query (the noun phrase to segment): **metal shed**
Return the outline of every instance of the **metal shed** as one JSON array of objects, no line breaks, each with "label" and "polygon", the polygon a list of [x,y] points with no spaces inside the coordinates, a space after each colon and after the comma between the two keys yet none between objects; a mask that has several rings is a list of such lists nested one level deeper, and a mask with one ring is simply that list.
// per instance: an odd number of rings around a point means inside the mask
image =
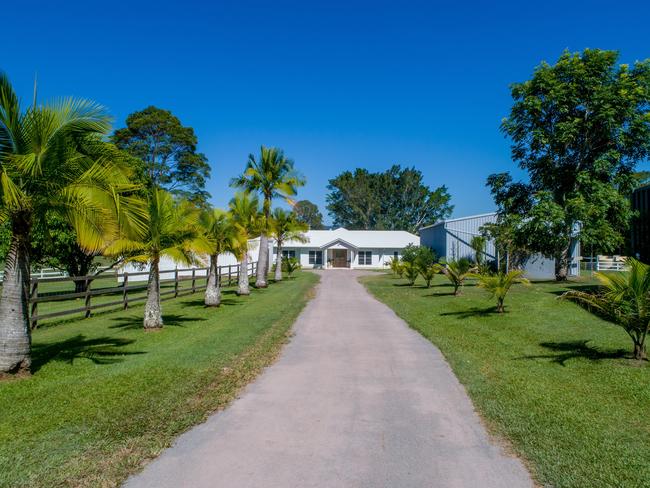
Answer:
[{"label": "metal shed", "polygon": [[[473,237],[481,234],[480,228],[487,223],[495,223],[497,219],[496,212],[488,213],[446,220],[420,229],[420,245],[428,247],[435,251],[438,256],[451,260],[456,260],[464,257],[473,259],[475,253],[470,244]],[[538,280],[554,279],[555,275],[554,260],[545,257],[540,254],[534,254],[528,258],[524,266],[527,277]],[[572,259],[569,269],[569,276],[580,276],[580,250],[579,241],[575,240],[572,245],[571,253]],[[488,240],[486,247],[486,254],[489,261],[497,259],[495,247],[493,240]]]}]

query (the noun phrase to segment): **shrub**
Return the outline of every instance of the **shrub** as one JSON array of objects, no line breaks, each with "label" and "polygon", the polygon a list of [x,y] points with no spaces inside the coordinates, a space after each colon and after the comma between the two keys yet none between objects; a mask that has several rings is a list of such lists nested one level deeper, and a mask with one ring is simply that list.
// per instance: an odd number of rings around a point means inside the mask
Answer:
[{"label": "shrub", "polygon": [[523,277],[523,271],[519,270],[513,270],[507,273],[499,272],[495,274],[480,274],[475,276],[478,280],[478,286],[490,293],[492,298],[496,298],[497,302],[497,312],[502,313],[505,311],[504,304],[504,300],[512,285],[516,283],[529,284],[529,280]]},{"label": "shrub", "polygon": [[442,271],[452,284],[454,287],[454,295],[458,296],[461,292],[461,288],[463,285],[465,280],[475,269],[467,258],[462,258],[456,261],[451,261],[447,263],[445,267],[442,268]]}]

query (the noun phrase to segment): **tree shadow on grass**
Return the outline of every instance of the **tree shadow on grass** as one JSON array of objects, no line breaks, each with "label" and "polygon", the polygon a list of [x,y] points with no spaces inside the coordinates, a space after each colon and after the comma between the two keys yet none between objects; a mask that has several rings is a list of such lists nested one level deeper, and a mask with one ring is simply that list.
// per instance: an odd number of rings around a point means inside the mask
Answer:
[{"label": "tree shadow on grass", "polygon": [[[115,323],[109,327],[113,329],[115,328],[128,329],[143,329],[143,317],[132,315],[130,316],[117,317],[112,319]],[[184,323],[192,322],[204,321],[208,319],[201,317],[196,317],[174,314],[163,314],[163,327],[171,326],[182,327]]]},{"label": "tree shadow on grass", "polygon": [[538,345],[552,352],[548,354],[530,355],[514,358],[519,360],[524,359],[530,360],[543,359],[548,359],[555,363],[565,366],[568,360],[582,358],[592,361],[597,361],[613,359],[631,358],[629,351],[622,349],[613,349],[607,350],[601,349],[588,345],[588,340],[580,341],[552,342],[543,342]]},{"label": "tree shadow on grass", "polygon": [[91,360],[94,364],[111,364],[123,361],[123,356],[144,354],[144,352],[132,351],[124,351],[119,348],[132,344],[135,340],[109,337],[103,337],[88,339],[80,334],[67,340],[49,344],[35,344],[32,349],[32,372],[36,372],[46,364],[52,361],[63,361],[72,364],[76,358],[83,358]]},{"label": "tree shadow on grass", "polygon": [[562,290],[554,290],[547,292],[554,295],[559,296],[563,295],[565,292],[570,290],[591,293],[597,292],[601,288],[597,285],[590,284],[588,285],[573,285],[567,286]]},{"label": "tree shadow on grass", "polygon": [[504,315],[498,313],[495,306],[485,308],[473,307],[469,309],[460,311],[452,312],[445,312],[440,314],[440,316],[455,316],[459,319],[464,319],[476,317],[486,317],[496,315]]}]

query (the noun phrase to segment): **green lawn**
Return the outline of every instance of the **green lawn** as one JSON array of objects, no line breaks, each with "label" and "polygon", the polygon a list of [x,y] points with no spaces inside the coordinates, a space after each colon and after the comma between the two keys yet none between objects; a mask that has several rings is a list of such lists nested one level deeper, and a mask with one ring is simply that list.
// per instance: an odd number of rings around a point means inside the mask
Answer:
[{"label": "green lawn", "polygon": [[202,293],[163,302],[165,326],[160,332],[145,333],[142,329],[142,305],[124,312],[105,314],[85,320],[71,321],[37,330],[33,339],[33,376],[27,379],[11,380],[0,383],[0,486],[114,486],[167,446],[179,434],[225,404],[276,355],[294,320],[306,302],[318,277],[311,273],[298,273],[295,279],[271,284],[267,290],[254,290],[250,297],[237,297],[232,289],[225,290],[223,305],[217,309],[203,308]]},{"label": "green lawn", "polygon": [[557,487],[650,487],[650,366],[629,359],[632,343],[622,330],[595,317],[575,304],[556,300],[557,295],[569,287],[586,286],[585,282],[560,285],[553,283],[534,283],[532,287],[515,286],[506,300],[507,314],[497,315],[486,293],[474,286],[466,286],[461,297],[450,296],[451,288],[443,276],[438,276],[430,289],[425,289],[420,281],[412,288],[403,280],[385,274],[362,279],[369,290],[424,336],[441,349],[493,433],[509,441],[513,449],[527,461],[536,479],[543,485]]}]

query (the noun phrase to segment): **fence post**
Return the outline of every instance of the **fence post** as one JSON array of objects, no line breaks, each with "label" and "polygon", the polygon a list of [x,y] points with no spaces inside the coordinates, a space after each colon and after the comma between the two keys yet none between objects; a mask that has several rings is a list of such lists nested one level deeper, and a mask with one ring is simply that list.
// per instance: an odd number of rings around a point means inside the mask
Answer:
[{"label": "fence post", "polygon": [[[599,255],[596,255],[596,271],[600,271],[600,266]],[[593,267],[593,264],[592,265]]]},{"label": "fence post", "polygon": [[174,279],[174,296],[175,298],[178,297],[178,291],[179,281],[178,268],[175,268]]},{"label": "fence post", "polygon": [[35,278],[32,284],[32,287],[29,298],[31,302],[31,309],[30,313],[31,327],[33,329],[37,328],[38,312],[38,301],[37,303],[38,295],[38,278]]},{"label": "fence post", "polygon": [[128,309],[128,272],[124,272],[123,287],[123,308],[124,310]]},{"label": "fence post", "polygon": [[196,281],[196,268],[192,268],[192,278],[191,292],[194,293],[196,292],[196,285],[195,287]]},{"label": "fence post", "polygon": [[90,305],[91,307],[91,297],[90,290],[92,281],[87,278],[85,280],[86,297],[85,295],[85,318],[89,318],[91,314]]},{"label": "fence post", "polygon": [[231,278],[232,273],[231,268],[232,265],[228,265],[228,286],[230,286],[232,281]]}]

